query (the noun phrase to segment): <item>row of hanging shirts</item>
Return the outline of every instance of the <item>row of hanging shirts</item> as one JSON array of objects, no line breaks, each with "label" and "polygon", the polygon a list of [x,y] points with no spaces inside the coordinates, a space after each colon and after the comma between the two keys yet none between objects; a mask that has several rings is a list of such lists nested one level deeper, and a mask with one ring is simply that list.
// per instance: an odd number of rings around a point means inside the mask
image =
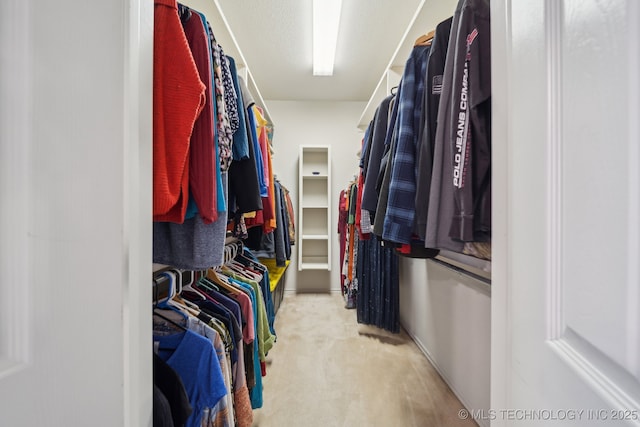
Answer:
[{"label": "row of hanging shirts", "polygon": [[261,408],[263,400],[262,377],[266,375],[266,356],[275,343],[274,314],[267,268],[240,242],[225,246],[226,262],[221,267],[195,271],[167,269],[157,273],[154,282],[154,298],[167,294],[165,298],[154,300],[154,401],[157,394],[160,403],[154,405],[154,425],[165,425],[164,421],[171,419],[174,426],[251,426],[253,421],[252,409]]},{"label": "row of hanging shirts", "polygon": [[155,0],[154,31],[153,122],[153,258],[154,262],[186,269],[202,269],[222,264],[222,250],[227,230],[231,229],[238,235],[245,233],[245,217],[252,217],[254,222],[269,228],[276,228],[276,211],[274,177],[271,163],[273,130],[263,111],[255,102],[232,57],[226,55],[205,15],[174,0]]},{"label": "row of hanging shirts", "polygon": [[442,249],[486,259],[491,258],[491,159],[490,10],[488,0],[460,0],[452,17],[439,23],[434,31],[418,39],[406,63],[400,83],[378,107],[365,132],[360,153],[359,174],[340,196],[341,282],[347,308],[357,308],[359,322],[376,325],[391,331],[398,331],[399,293],[398,255],[416,258],[434,258]]}]

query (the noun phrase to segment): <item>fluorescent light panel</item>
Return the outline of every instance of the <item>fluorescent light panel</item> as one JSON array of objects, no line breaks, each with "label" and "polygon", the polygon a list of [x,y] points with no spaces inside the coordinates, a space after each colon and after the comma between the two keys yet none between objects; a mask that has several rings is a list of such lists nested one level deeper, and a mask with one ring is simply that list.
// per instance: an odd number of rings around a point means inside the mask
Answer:
[{"label": "fluorescent light panel", "polygon": [[333,75],[334,63],[341,10],[342,0],[313,0],[313,76],[329,76]]}]

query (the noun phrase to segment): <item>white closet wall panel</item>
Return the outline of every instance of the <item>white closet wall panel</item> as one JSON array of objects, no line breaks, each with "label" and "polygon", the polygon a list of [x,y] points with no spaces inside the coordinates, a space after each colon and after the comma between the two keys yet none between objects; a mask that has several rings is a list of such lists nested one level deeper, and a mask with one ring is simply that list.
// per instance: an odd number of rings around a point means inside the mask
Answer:
[{"label": "white closet wall panel", "polygon": [[[400,323],[426,355],[467,409],[488,411],[490,404],[489,394],[490,386],[491,299],[489,285],[430,260],[400,258]],[[485,425],[482,420],[477,420],[481,425]],[[452,419],[458,414],[451,414]]]}]

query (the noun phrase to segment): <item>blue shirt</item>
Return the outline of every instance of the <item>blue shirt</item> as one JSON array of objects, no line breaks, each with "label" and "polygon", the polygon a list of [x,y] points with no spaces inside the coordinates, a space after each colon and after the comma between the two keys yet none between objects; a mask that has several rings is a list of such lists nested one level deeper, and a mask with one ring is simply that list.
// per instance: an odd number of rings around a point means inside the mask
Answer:
[{"label": "blue shirt", "polygon": [[398,95],[398,116],[396,124],[397,141],[395,154],[389,188],[389,194],[382,236],[384,240],[400,243],[410,243],[415,219],[415,203],[417,168],[417,146],[420,140],[422,123],[426,68],[430,46],[415,46],[407,62]]},{"label": "blue shirt", "polygon": [[200,422],[204,409],[214,407],[227,393],[219,361],[215,350],[210,340],[188,330],[183,333],[165,336],[154,336],[154,341],[159,342],[159,350],[158,354],[169,366],[173,368],[183,381],[193,412],[185,424],[186,427],[200,427]]}]

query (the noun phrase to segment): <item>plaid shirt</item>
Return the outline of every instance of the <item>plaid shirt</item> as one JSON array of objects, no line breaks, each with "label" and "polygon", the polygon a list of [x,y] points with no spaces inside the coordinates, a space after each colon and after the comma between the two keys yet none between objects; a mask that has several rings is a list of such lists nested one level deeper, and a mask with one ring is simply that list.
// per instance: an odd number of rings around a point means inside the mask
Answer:
[{"label": "plaid shirt", "polygon": [[396,149],[389,189],[389,196],[387,208],[384,220],[383,235],[384,240],[400,243],[410,243],[415,216],[415,201],[417,166],[417,148],[420,139],[424,113],[423,106],[426,70],[429,46],[415,46],[407,62],[398,95],[398,118],[396,124],[397,140]]}]

